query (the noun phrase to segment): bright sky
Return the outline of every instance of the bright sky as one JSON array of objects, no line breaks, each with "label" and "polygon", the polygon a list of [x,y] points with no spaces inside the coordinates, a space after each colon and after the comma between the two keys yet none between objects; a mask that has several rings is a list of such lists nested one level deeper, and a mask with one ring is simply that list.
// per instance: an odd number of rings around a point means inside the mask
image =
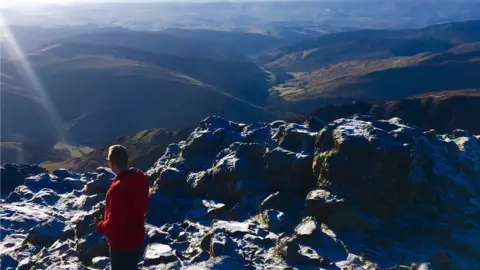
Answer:
[{"label": "bright sky", "polygon": [[113,2],[159,2],[174,1],[178,1],[176,0],[12,0],[0,0],[0,8],[3,7],[8,7],[21,6],[27,4],[43,4],[50,3],[59,4],[80,3],[84,2],[85,3],[90,3]]},{"label": "bright sky", "polygon": [[[198,2],[227,1],[234,2],[253,1],[251,0],[0,0],[0,8],[5,7],[25,6],[25,4],[40,4],[51,3],[58,4],[81,3],[97,3],[118,2],[177,2],[175,1],[184,2]],[[267,1],[269,0],[262,0]]]},{"label": "bright sky", "polygon": [[[83,2],[173,2],[177,1],[188,2],[196,2],[203,1],[207,2],[209,0],[14,0],[13,2],[19,3],[62,3]],[[12,1],[13,0],[0,0],[0,6],[3,4],[7,4],[12,2]]]}]

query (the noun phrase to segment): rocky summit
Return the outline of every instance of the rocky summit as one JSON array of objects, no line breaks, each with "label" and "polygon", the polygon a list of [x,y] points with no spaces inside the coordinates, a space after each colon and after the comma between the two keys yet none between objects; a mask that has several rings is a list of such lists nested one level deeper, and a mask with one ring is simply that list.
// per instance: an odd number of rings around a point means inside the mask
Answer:
[{"label": "rocky summit", "polygon": [[[480,265],[480,229],[480,189],[480,138],[457,129],[450,135],[438,135],[434,130],[423,132],[399,119],[377,120],[367,116],[357,115],[327,123],[313,117],[301,125],[279,121],[246,125],[215,117],[205,118],[185,141],[169,145],[165,153],[148,171],[151,187],[142,269],[382,269],[475,269]],[[1,247],[1,269],[109,269],[108,247],[105,238],[95,231],[95,226],[104,208],[105,193],[113,175],[109,169],[103,168],[81,174],[59,169],[50,175],[41,166],[11,165],[2,166]]]}]

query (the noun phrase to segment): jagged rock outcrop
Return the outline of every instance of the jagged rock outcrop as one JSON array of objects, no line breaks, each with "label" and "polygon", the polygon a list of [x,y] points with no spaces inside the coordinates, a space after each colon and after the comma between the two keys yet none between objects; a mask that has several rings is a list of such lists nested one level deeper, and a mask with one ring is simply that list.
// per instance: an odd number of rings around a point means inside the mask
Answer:
[{"label": "jagged rock outcrop", "polygon": [[[380,269],[395,266],[405,269],[474,269],[480,262],[478,255],[478,224],[480,220],[479,186],[480,168],[480,138],[459,130],[453,136],[437,134],[433,131],[423,132],[397,118],[379,121],[367,116],[356,115],[350,118],[339,119],[327,124],[313,118],[301,125],[277,121],[272,123],[244,125],[216,117],[206,118],[186,141],[170,145],[148,172],[152,185],[147,221],[145,252],[141,264],[144,269]],[[95,172],[78,175],[61,169],[51,175],[37,168],[35,173],[23,173],[19,165],[2,167],[2,184],[6,181],[12,190],[2,203],[0,214],[2,218],[0,253],[3,263],[9,267],[44,269],[80,269],[84,267],[109,268],[108,248],[104,237],[95,232],[95,224],[103,213],[105,192],[113,175],[108,169],[100,168]]]},{"label": "jagged rock outcrop", "polygon": [[38,174],[47,173],[47,170],[41,167],[34,165],[28,165],[20,164],[22,165],[12,164],[6,164],[0,168],[0,174],[1,172],[0,179],[8,179],[8,181],[2,181],[2,188],[1,192],[2,198],[6,195],[25,182],[25,178]]}]

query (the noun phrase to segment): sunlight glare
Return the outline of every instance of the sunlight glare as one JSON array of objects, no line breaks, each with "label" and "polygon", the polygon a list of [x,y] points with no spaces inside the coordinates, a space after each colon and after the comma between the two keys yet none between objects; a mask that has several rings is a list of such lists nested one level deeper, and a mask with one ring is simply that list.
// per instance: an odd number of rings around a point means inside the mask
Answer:
[{"label": "sunlight glare", "polygon": [[48,114],[52,123],[56,130],[58,137],[60,141],[66,142],[66,138],[64,133],[62,131],[60,118],[49,97],[43,85],[35,73],[28,60],[21,48],[18,44],[13,34],[10,30],[1,13],[0,15],[0,33],[2,33],[2,37],[9,47],[12,49],[16,59],[18,59],[21,66],[27,77],[30,81],[33,86],[33,89],[39,97],[40,101]]}]

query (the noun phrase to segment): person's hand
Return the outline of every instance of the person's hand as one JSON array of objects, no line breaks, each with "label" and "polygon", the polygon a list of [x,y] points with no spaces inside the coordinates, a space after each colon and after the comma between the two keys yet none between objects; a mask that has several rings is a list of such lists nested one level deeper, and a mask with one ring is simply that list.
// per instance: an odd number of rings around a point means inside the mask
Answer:
[{"label": "person's hand", "polygon": [[99,216],[95,218],[95,216],[92,220],[92,223],[90,225],[96,226],[99,222],[103,221],[104,217],[103,218],[103,214],[100,214]]}]

